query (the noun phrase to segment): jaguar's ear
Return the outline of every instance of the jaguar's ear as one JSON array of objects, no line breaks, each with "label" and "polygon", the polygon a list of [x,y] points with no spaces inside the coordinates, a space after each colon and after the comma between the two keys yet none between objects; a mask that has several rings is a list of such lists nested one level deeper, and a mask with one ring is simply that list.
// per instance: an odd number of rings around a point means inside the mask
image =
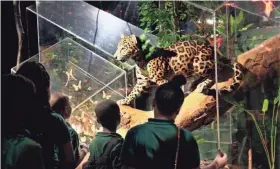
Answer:
[{"label": "jaguar's ear", "polygon": [[124,38],[126,36],[123,34],[121,34],[121,38]]},{"label": "jaguar's ear", "polygon": [[137,37],[135,35],[131,35],[131,38],[134,43],[137,44]]}]

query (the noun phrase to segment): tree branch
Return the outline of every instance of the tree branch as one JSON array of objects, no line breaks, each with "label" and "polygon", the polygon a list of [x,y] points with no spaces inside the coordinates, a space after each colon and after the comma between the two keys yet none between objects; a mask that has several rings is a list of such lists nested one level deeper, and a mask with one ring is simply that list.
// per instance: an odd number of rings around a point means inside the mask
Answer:
[{"label": "tree branch", "polygon": [[[266,40],[257,47],[238,56],[237,61],[244,67],[245,71],[244,79],[239,90],[239,94],[241,94],[256,87],[261,84],[270,73],[276,71],[277,71],[280,76],[280,34],[278,35]],[[205,95],[194,91],[188,95],[185,99],[180,112],[175,121],[178,126],[185,128],[191,131],[195,130],[214,121],[216,116],[215,109],[215,101],[214,97]],[[143,111],[126,106],[120,106],[121,111],[126,112],[130,114],[130,123],[127,128],[127,129],[132,127],[143,122],[147,121],[147,119],[153,116],[151,111]],[[232,84],[231,72],[227,71],[221,71],[219,75],[219,79],[227,77],[224,81],[218,83],[218,89],[228,85]],[[221,103],[223,107],[220,112],[226,112],[231,105],[225,103]]]},{"label": "tree branch", "polygon": [[18,37],[18,51],[17,58],[16,69],[18,69],[21,59],[21,54],[23,38],[24,30],[22,24],[21,18],[20,1],[13,0],[14,12],[15,23]]}]

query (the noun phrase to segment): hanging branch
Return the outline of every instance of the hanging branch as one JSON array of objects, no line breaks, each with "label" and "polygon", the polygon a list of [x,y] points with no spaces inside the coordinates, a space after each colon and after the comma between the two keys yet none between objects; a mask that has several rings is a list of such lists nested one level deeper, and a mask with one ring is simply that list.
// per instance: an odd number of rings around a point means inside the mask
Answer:
[{"label": "hanging branch", "polygon": [[20,1],[16,1],[14,0],[13,2],[14,10],[14,14],[15,22],[18,38],[18,51],[17,58],[16,69],[18,69],[20,63],[21,57],[21,52],[23,39],[24,31],[22,24],[21,18]]}]

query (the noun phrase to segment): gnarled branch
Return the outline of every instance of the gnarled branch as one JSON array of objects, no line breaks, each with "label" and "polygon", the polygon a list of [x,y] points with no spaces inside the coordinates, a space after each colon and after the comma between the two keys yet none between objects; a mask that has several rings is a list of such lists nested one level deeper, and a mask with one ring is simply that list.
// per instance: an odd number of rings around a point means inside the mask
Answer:
[{"label": "gnarled branch", "polygon": [[[237,61],[244,67],[246,71],[244,77],[239,93],[245,92],[258,86],[263,82],[270,73],[275,72],[280,76],[280,34],[265,41],[258,46],[238,56]],[[181,127],[192,131],[210,123],[215,120],[216,112],[215,99],[214,97],[205,95],[194,91],[188,95],[185,99],[180,112],[175,121],[176,124]],[[131,118],[127,129],[131,127],[141,123],[145,121],[150,117],[152,117],[152,111],[143,111],[139,110],[126,106],[120,106],[121,110],[126,112],[130,114]],[[227,71],[221,71],[219,75],[219,79],[223,76],[228,76],[227,80],[218,83],[218,88],[230,85],[232,82],[231,75],[226,75]],[[231,106],[226,104],[220,112],[225,112]],[[123,133],[124,135],[126,130],[122,130]]]},{"label": "gnarled branch", "polygon": [[15,23],[18,37],[18,51],[17,58],[16,69],[18,69],[20,63],[21,57],[21,53],[23,40],[24,30],[22,24],[21,18],[20,1],[13,0],[14,12]]}]

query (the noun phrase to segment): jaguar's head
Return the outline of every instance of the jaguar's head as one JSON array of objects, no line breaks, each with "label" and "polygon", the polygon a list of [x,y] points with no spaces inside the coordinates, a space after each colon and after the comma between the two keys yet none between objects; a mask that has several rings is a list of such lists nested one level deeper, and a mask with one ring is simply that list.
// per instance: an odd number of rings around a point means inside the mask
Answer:
[{"label": "jaguar's head", "polygon": [[115,56],[113,57],[119,61],[124,62],[128,60],[129,58],[134,59],[135,59],[138,54],[139,54],[140,50],[138,46],[138,44],[137,37],[134,35],[127,35],[127,36],[122,34],[121,36],[121,40],[119,41],[117,50],[114,55]]}]

